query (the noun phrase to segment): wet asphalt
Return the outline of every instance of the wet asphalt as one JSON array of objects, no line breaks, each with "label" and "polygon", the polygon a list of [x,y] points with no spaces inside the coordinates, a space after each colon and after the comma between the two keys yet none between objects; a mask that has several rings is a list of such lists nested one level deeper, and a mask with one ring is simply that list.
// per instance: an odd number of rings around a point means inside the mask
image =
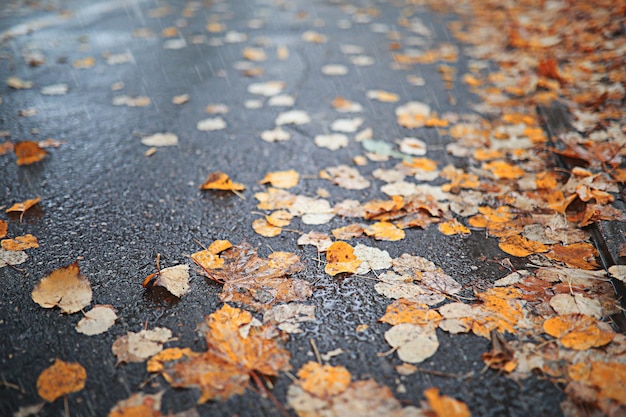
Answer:
[{"label": "wet asphalt", "polygon": [[[116,402],[135,392],[166,390],[162,410],[176,412],[196,406],[198,391],[171,389],[161,377],[150,379],[143,363],[117,365],[110,348],[114,340],[127,332],[159,326],[171,328],[178,339],[173,345],[203,350],[205,341],[195,332],[196,324],[220,306],[219,286],[193,273],[190,293],[175,304],[140,287],[145,276],[153,272],[157,253],[163,267],[189,262],[187,256],[216,239],[247,240],[265,256],[274,249],[298,253],[308,266],[298,277],[315,284],[311,303],[316,306],[316,322],[303,324],[304,333],[291,336],[288,345],[295,370],[313,358],[311,338],[322,353],[340,348],[345,352],[330,361],[347,367],[355,380],[371,377],[390,388],[403,403],[419,405],[423,390],[432,386],[467,403],[474,416],[558,416],[564,396],[557,385],[534,376],[518,383],[485,369],[480,355],[490,348],[488,340],[471,335],[449,335],[438,330],[439,351],[419,367],[453,375],[441,376],[420,372],[401,378],[393,368],[402,362],[394,355],[379,357],[376,353],[390,350],[383,336],[388,326],[377,322],[389,302],[373,290],[373,283],[358,277],[331,277],[325,274],[313,246],[297,247],[297,234],[287,232],[270,239],[259,236],[251,229],[256,202],[252,194],[264,188],[256,183],[269,171],[294,169],[307,178],[290,192],[312,196],[320,186],[331,192],[331,202],[353,197],[361,201],[384,197],[375,186],[362,191],[346,191],[314,176],[325,167],[346,163],[364,152],[358,142],[336,152],[315,147],[312,137],[325,132],[338,115],[329,104],[337,95],[364,103],[364,127],[372,127],[376,138],[384,140],[406,136],[393,115],[395,104],[366,100],[365,90],[382,89],[399,93],[402,101],[422,100],[441,112],[464,112],[473,98],[459,81],[454,84],[455,103],[451,105],[436,65],[421,66],[426,86],[408,85],[404,72],[390,71],[389,39],[365,23],[352,22],[350,30],[339,28],[336,21],[351,21],[337,2],[319,1],[272,2],[247,0],[202,7],[179,29],[187,43],[182,49],[165,49],[161,30],[176,25],[185,1],[65,1],[62,7],[74,16],[7,4],[0,19],[0,33],[9,34],[0,45],[0,80],[15,76],[35,82],[34,89],[14,90],[0,84],[0,130],[11,131],[11,141],[53,138],[64,142],[39,163],[17,167],[13,155],[0,156],[0,206],[41,195],[42,203],[23,218],[9,217],[12,235],[31,233],[38,237],[41,248],[28,250],[29,259],[17,269],[0,268],[0,415],[9,416],[21,407],[41,402],[36,391],[36,376],[56,358],[82,363],[89,376],[84,390],[69,397],[71,416],[105,416]],[[408,230],[405,241],[381,242],[365,238],[363,243],[387,250],[393,258],[405,253],[427,257],[451,275],[471,294],[471,288],[483,288],[508,272],[497,262],[505,257],[494,242],[477,233],[467,237],[444,237],[434,228]],[[74,331],[81,314],[63,315],[56,309],[41,309],[29,296],[36,282],[52,270],[76,261],[93,286],[94,304],[113,304],[119,319],[107,333],[89,338]],[[244,108],[244,101],[257,98],[245,90],[252,81],[282,80],[286,83],[285,92],[297,98],[294,108],[308,111],[313,122],[302,126],[286,126],[293,139],[278,144],[260,140],[261,131],[271,129],[282,108],[266,106],[256,110]],[[202,416],[280,416],[272,402],[249,390],[241,396],[197,406]],[[281,63],[273,57],[260,64],[265,74],[251,79],[232,66],[241,59],[241,48],[254,44],[254,40],[287,46],[290,58]],[[206,32],[207,18],[219,15],[230,29],[248,34],[248,42],[215,46],[191,43],[192,36],[220,37]],[[203,192],[197,188],[209,172],[221,170],[248,186],[243,199],[229,192]],[[226,130],[201,133],[195,125],[208,116],[204,108],[213,102],[228,105]],[[159,149],[149,158],[140,137],[159,132],[173,132],[179,136],[179,146]],[[424,8],[419,15],[433,32],[433,42],[451,41],[444,24],[455,17],[436,15]],[[459,162],[445,153],[446,139],[430,129],[423,138],[430,146],[428,156],[443,164]],[[361,45],[377,61],[369,67],[353,66],[339,48],[340,43]],[[375,20],[393,29],[399,9],[386,2],[362,2],[358,6],[376,5],[382,13]],[[112,106],[114,95],[149,96],[152,103],[146,107]],[[344,64],[351,70],[347,76],[329,77],[319,71],[327,63]],[[332,39],[324,44],[303,43],[301,36],[305,30],[318,30]],[[45,65],[30,67],[22,56],[27,50],[40,50],[46,57]],[[68,94],[60,96],[43,96],[40,87],[58,83],[69,84]],[[102,53],[130,53],[132,62],[108,66]],[[273,392],[283,405],[290,378],[279,376]],[[44,406],[40,416],[63,416],[63,400]],[[160,5],[170,5],[174,13],[152,19],[148,11]],[[91,56],[97,60],[93,68],[75,69],[73,61]],[[136,28],[150,28],[157,36],[147,39],[131,36]],[[172,104],[171,97],[187,93],[191,98],[183,105]],[[20,118],[18,110],[37,107],[38,115]],[[307,232],[316,228],[295,221],[289,227]],[[350,223],[348,219],[334,218],[327,230]],[[264,22],[258,30],[249,28],[250,20]],[[366,176],[379,165],[371,164],[361,169]],[[461,54],[457,68],[460,74],[467,62]],[[111,84],[124,82],[124,90],[112,91]],[[369,324],[367,331],[355,333],[358,324]]]}]

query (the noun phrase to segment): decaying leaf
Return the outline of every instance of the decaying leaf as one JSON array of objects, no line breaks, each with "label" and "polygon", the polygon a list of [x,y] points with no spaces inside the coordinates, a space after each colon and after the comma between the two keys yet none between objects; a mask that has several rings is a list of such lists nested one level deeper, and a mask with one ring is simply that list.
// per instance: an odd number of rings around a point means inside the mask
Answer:
[{"label": "decaying leaf", "polygon": [[218,256],[223,251],[232,247],[232,243],[227,240],[216,240],[206,249],[196,252],[190,256],[191,258],[197,265],[206,270],[218,268],[224,264],[224,260]]},{"label": "decaying leaf", "polygon": [[190,288],[189,283],[189,265],[183,264],[161,269],[154,281],[153,285],[164,287],[172,294],[179,298],[187,294]]},{"label": "decaying leaf", "polygon": [[326,251],[326,256],[327,262],[324,270],[329,275],[334,276],[340,273],[356,273],[363,260],[358,259],[354,253],[354,248],[347,243],[338,241],[333,243]]},{"label": "decaying leaf", "polygon": [[171,330],[163,327],[157,327],[151,330],[142,330],[139,332],[129,332],[125,335],[118,338],[113,344],[111,349],[113,353],[117,358],[118,363],[124,362],[128,363],[133,362],[142,362],[163,350],[163,344],[170,340],[172,336]]},{"label": "decaying leaf", "polygon": [[392,264],[392,259],[387,251],[386,251],[360,244],[357,244],[353,251],[356,258],[363,261],[355,273],[362,276],[372,270],[378,270],[391,268]]},{"label": "decaying leaf", "polygon": [[405,238],[405,234],[404,230],[400,229],[393,224],[389,222],[378,222],[364,228],[364,233],[369,236],[373,236],[376,240],[393,241],[401,240]]},{"label": "decaying leaf", "polygon": [[413,363],[420,363],[433,355],[437,351],[439,344],[435,331],[436,325],[427,326],[423,326],[406,323],[402,323],[394,326],[385,333],[385,339],[397,352],[400,359],[406,362]]},{"label": "decaying leaf", "polygon": [[298,238],[297,245],[312,245],[316,247],[319,252],[326,252],[333,242],[329,235],[315,231],[311,231],[311,232],[304,234]]},{"label": "decaying leaf", "polygon": [[451,220],[439,223],[438,226],[439,231],[445,235],[467,235],[471,234],[471,230],[457,220],[453,219]]},{"label": "decaying leaf", "polygon": [[43,149],[39,146],[38,142],[32,141],[20,141],[20,142],[15,143],[13,150],[17,158],[17,165],[29,165],[41,161],[49,153]]},{"label": "decaying leaf", "polygon": [[252,222],[252,227],[256,233],[262,236],[267,237],[273,237],[278,235],[282,232],[282,228],[274,225],[268,222],[266,218],[258,218]]},{"label": "decaying leaf", "polygon": [[281,330],[287,333],[303,333],[299,326],[300,323],[308,321],[315,321],[315,306],[296,303],[289,303],[287,304],[276,305],[264,313],[263,320],[264,323],[272,322],[277,324],[277,327]]},{"label": "decaying leaf", "polygon": [[5,211],[8,213],[16,212],[20,213],[20,222],[25,212],[37,204],[41,202],[41,197],[37,197],[33,199],[29,199],[19,203],[14,204]]},{"label": "decaying leaf", "polygon": [[335,134],[316,135],[314,139],[314,143],[319,147],[329,149],[334,151],[346,147],[349,143],[349,139],[346,135],[338,133],[333,133]]},{"label": "decaying leaf", "polygon": [[344,165],[340,165],[335,167],[329,167],[319,173],[320,178],[327,179],[331,181],[335,184],[347,189],[354,190],[359,190],[367,188],[370,186],[370,182],[361,175],[357,169]]},{"label": "decaying leaf", "polygon": [[79,321],[76,328],[77,332],[90,336],[100,334],[105,332],[114,324],[117,317],[115,310],[111,305],[95,305],[90,311],[86,312],[84,318]]},{"label": "decaying leaf", "polygon": [[32,298],[36,303],[45,308],[59,307],[63,313],[71,314],[79,311],[91,303],[92,297],[92,291],[90,283],[85,276],[81,274],[77,261],[67,266],[57,269],[39,281],[35,286],[32,292]]},{"label": "decaying leaf", "polygon": [[28,255],[23,251],[8,251],[4,249],[0,248],[0,269],[8,265],[12,266],[22,264],[28,259]]},{"label": "decaying leaf", "polygon": [[87,378],[87,374],[85,368],[78,363],[65,362],[57,357],[53,365],[42,371],[37,380],[37,392],[40,397],[49,402],[53,402],[58,398],[83,389]]},{"label": "decaying leaf", "polygon": [[255,323],[250,313],[225,304],[221,309],[206,317],[201,329],[205,334],[207,345],[207,352],[194,352],[189,349],[171,348],[163,351],[149,360],[147,366],[148,372],[160,372],[173,387],[196,387],[202,392],[198,404],[213,399],[225,399],[244,391],[253,373],[269,376],[277,376],[279,372],[288,370],[290,356],[288,351],[282,346],[281,333],[270,324],[262,325]]},{"label": "decaying leaf", "polygon": [[321,365],[310,361],[302,367],[298,374],[299,379],[290,386],[287,393],[287,400],[289,404],[296,412],[299,417],[326,416],[346,416],[377,417],[381,416],[400,417],[408,416],[399,401],[395,399],[388,387],[380,385],[373,380],[367,380],[351,382],[351,375],[346,369],[340,366]]},{"label": "decaying leaf", "polygon": [[491,337],[492,347],[491,351],[483,353],[482,358],[487,366],[493,369],[510,373],[516,368],[517,362],[514,357],[514,351],[501,334],[494,330],[491,333]]},{"label": "decaying leaf", "polygon": [[210,173],[205,181],[199,188],[203,190],[221,190],[238,191],[242,191],[246,189],[245,185],[238,183],[233,182],[227,174],[223,172],[218,171]]},{"label": "decaying leaf", "polygon": [[305,269],[299,257],[293,253],[283,252],[274,252],[266,258],[260,258],[255,250],[246,241],[223,252],[221,257],[224,261],[223,265],[217,268],[204,271],[207,276],[217,282],[223,284],[223,290],[219,298],[225,302],[239,302],[261,311],[269,309],[278,302],[301,301],[311,297],[312,289],[310,282],[288,276]]}]

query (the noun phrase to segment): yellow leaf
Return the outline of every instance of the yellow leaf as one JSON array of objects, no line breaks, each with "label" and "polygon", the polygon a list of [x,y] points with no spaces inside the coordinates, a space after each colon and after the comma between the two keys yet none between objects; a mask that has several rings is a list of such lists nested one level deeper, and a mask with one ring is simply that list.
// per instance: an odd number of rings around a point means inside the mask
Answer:
[{"label": "yellow leaf", "polygon": [[525,171],[518,166],[507,163],[509,162],[499,160],[482,164],[482,169],[488,170],[498,179],[515,179],[519,178],[525,174]]},{"label": "yellow leaf", "polygon": [[470,417],[470,411],[466,404],[451,397],[447,396],[439,396],[439,388],[434,388],[429,388],[424,391],[424,395],[428,401],[428,405],[436,417]]},{"label": "yellow leaf", "polygon": [[501,250],[511,255],[518,257],[524,257],[534,253],[543,253],[548,251],[550,247],[539,242],[530,240],[518,235],[507,237],[501,240],[498,244]]},{"label": "yellow leaf", "polygon": [[290,222],[293,217],[291,213],[285,210],[278,210],[265,217],[265,218],[270,225],[278,227],[284,227],[290,224]]},{"label": "yellow leaf", "polygon": [[39,246],[38,241],[36,237],[30,234],[27,234],[23,236],[19,236],[14,239],[5,239],[1,241],[1,247],[6,250],[16,251],[23,250],[31,248],[38,248]]},{"label": "yellow leaf", "polygon": [[332,276],[345,272],[350,273],[355,273],[362,262],[354,254],[354,248],[345,242],[335,242],[328,248],[326,253],[327,263],[325,267],[325,272]]},{"label": "yellow leaf", "polygon": [[427,305],[414,302],[402,298],[395,301],[387,307],[385,315],[380,318],[379,321],[387,323],[393,326],[403,323],[407,323],[424,326],[431,324],[435,327],[442,318],[438,312],[429,309]]},{"label": "yellow leaf", "polygon": [[308,362],[299,370],[297,375],[301,379],[300,386],[306,391],[320,398],[325,398],[337,395],[345,391],[351,382],[351,375],[346,368],[339,366],[322,365],[316,362]]},{"label": "yellow leaf", "polygon": [[241,191],[245,190],[244,184],[234,183],[227,174],[219,171],[217,171],[208,175],[207,179],[205,181],[199,188],[205,190],[209,189],[216,190],[220,190]]},{"label": "yellow leaf", "polygon": [[53,402],[58,398],[74,392],[81,391],[84,387],[87,376],[86,371],[79,363],[71,363],[65,362],[57,358],[52,366],[44,370],[39,376],[37,380],[37,391],[40,397],[49,402]]},{"label": "yellow leaf", "polygon": [[615,336],[615,333],[608,324],[598,321],[594,318],[589,316],[578,314],[568,314],[570,315],[557,316],[546,320],[543,324],[543,328],[546,333],[559,339],[564,346],[576,350],[585,350],[594,347],[601,347],[611,342]]},{"label": "yellow leaf", "polygon": [[282,231],[282,227],[277,227],[271,224],[264,218],[258,218],[252,222],[252,227],[256,233],[262,236],[267,237],[273,237],[279,235]]},{"label": "yellow leaf", "polygon": [[438,224],[439,231],[445,235],[455,235],[460,234],[467,235],[471,234],[471,230],[459,222],[455,219],[452,219]]},{"label": "yellow leaf", "polygon": [[71,314],[79,311],[83,308],[90,304],[92,297],[92,291],[90,283],[85,276],[81,274],[77,261],[67,266],[60,268],[54,271],[37,283],[31,294],[33,301],[45,308],[51,308],[58,306],[65,313]]},{"label": "yellow leaf", "polygon": [[281,171],[271,172],[267,173],[265,177],[260,181],[260,184],[270,183],[273,187],[285,189],[291,188],[297,185],[299,181],[299,173],[294,170],[288,170],[286,171]]},{"label": "yellow leaf", "polygon": [[13,150],[17,157],[17,165],[29,165],[37,162],[43,159],[47,154],[47,152],[39,146],[38,142],[30,141],[23,141],[15,143]]},{"label": "yellow leaf", "polygon": [[405,234],[404,230],[400,229],[393,224],[388,222],[378,222],[366,227],[363,232],[369,236],[373,236],[376,240],[394,241],[401,240],[405,238]]}]

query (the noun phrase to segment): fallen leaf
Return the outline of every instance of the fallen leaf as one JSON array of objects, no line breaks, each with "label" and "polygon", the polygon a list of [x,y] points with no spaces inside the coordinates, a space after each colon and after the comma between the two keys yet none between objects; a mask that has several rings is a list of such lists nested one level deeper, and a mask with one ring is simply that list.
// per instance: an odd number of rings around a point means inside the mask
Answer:
[{"label": "fallen leaf", "polygon": [[299,385],[302,389],[315,396],[322,398],[333,396],[340,394],[347,389],[351,381],[351,375],[343,366],[338,366],[322,365],[316,362],[308,362],[298,371]]},{"label": "fallen leaf", "polygon": [[350,119],[337,119],[331,123],[330,129],[336,132],[348,133],[352,133],[357,131],[364,121],[364,118],[354,118]]},{"label": "fallen leaf", "polygon": [[279,94],[282,92],[285,86],[285,83],[281,81],[268,81],[263,83],[252,83],[248,85],[247,90],[249,93],[269,97]]},{"label": "fallen leaf", "polygon": [[205,107],[205,112],[206,112],[210,114],[225,114],[229,112],[229,108],[227,105],[223,104],[210,104]]},{"label": "fallen leaf", "polygon": [[27,260],[28,256],[24,251],[9,251],[0,248],[0,269],[8,265],[12,266],[22,264]]},{"label": "fallen leaf", "polygon": [[601,347],[611,342],[615,338],[615,333],[607,323],[599,322],[594,318],[589,316],[578,314],[568,314],[570,315],[557,316],[544,321],[543,328],[546,333],[556,338],[558,338],[563,346],[576,350],[585,350],[594,347]]},{"label": "fallen leaf", "polygon": [[502,251],[511,255],[518,257],[525,257],[535,253],[542,253],[550,251],[550,247],[539,242],[535,241],[531,241],[519,235],[515,235],[502,239],[498,244],[498,245]]},{"label": "fallen leaf", "polygon": [[600,301],[585,297],[581,294],[577,293],[573,295],[567,294],[555,294],[550,300],[549,304],[559,315],[578,314],[582,314],[593,317],[600,320],[603,316],[603,310]]},{"label": "fallen leaf", "polygon": [[318,135],[315,136],[314,141],[315,145],[322,148],[326,148],[334,151],[348,146],[349,139],[346,135],[337,133],[336,134]]},{"label": "fallen leaf", "polygon": [[8,78],[7,78],[6,82],[7,86],[13,89],[29,89],[33,87],[34,83],[31,81],[25,81],[18,77],[12,76]]},{"label": "fallen leaf", "polygon": [[517,366],[517,361],[514,356],[514,351],[501,334],[494,330],[491,333],[491,338],[492,346],[491,351],[482,354],[482,359],[489,368],[508,373],[512,372]]},{"label": "fallen leaf", "polygon": [[422,326],[436,326],[441,321],[442,316],[434,310],[430,310],[427,305],[418,303],[402,298],[396,300],[387,306],[385,314],[378,320],[393,326],[403,323],[407,323]]},{"label": "fallen leaf", "polygon": [[106,332],[114,323],[117,318],[114,308],[110,305],[95,305],[92,309],[85,314],[84,318],[79,321],[77,325],[76,330],[80,333],[90,336]]},{"label": "fallen leaf", "polygon": [[4,238],[7,234],[8,230],[8,224],[6,221],[2,220],[0,220],[0,238]]},{"label": "fallen leaf", "polygon": [[258,183],[263,184],[270,183],[274,187],[278,188],[287,189],[291,188],[297,185],[299,181],[300,176],[298,172],[294,170],[288,170],[286,171],[279,171],[271,172],[267,173],[263,179]]},{"label": "fallen leaf", "polygon": [[92,57],[84,57],[86,58],[75,60],[73,61],[72,65],[74,68],[81,69],[85,69],[92,68],[95,64],[95,59]]},{"label": "fallen leaf", "polygon": [[424,395],[428,403],[429,410],[425,410],[428,416],[432,412],[433,417],[470,417],[470,411],[466,404],[451,397],[447,396],[439,396],[439,388],[429,388],[424,391]]},{"label": "fallen leaf", "polygon": [[141,96],[133,97],[125,95],[121,95],[113,97],[112,104],[115,106],[120,106],[125,105],[129,107],[148,107],[151,103],[151,99],[146,96]]},{"label": "fallen leaf", "polygon": [[30,234],[25,234],[27,235],[17,237],[13,239],[3,239],[1,242],[1,246],[4,250],[11,251],[19,251],[31,248],[38,248],[39,244],[37,238]]},{"label": "fallen leaf", "polygon": [[209,174],[207,178],[203,184],[199,188],[203,190],[219,190],[242,191],[246,189],[245,185],[238,183],[233,182],[230,178],[226,173],[220,171],[216,171]]},{"label": "fallen leaf", "polygon": [[333,242],[328,234],[312,231],[307,233],[300,236],[297,241],[297,245],[312,245],[316,247],[319,252],[326,252]]},{"label": "fallen leaf", "polygon": [[290,107],[294,105],[295,103],[295,99],[294,97],[289,95],[283,94],[284,95],[279,95],[273,96],[269,99],[267,103],[269,106],[284,107]]},{"label": "fallen leaf", "polygon": [[242,54],[244,59],[251,61],[259,62],[264,61],[268,58],[264,50],[260,48],[247,47],[243,49]]},{"label": "fallen leaf", "polygon": [[173,387],[198,388],[201,392],[198,404],[213,399],[224,399],[243,392],[247,386],[252,375],[276,376],[282,371],[289,370],[289,352],[282,346],[281,333],[270,324],[262,325],[254,323],[251,313],[224,304],[219,310],[205,317],[205,322],[200,326],[206,337],[207,352],[194,352],[189,349],[169,348],[151,358],[147,364],[148,371],[161,373]]},{"label": "fallen leaf", "polygon": [[422,156],[427,153],[427,146],[425,142],[419,139],[410,137],[406,137],[399,141],[399,146],[400,152],[411,155]]},{"label": "fallen leaf", "polygon": [[360,244],[358,244],[354,249],[354,253],[355,257],[363,262],[360,265],[355,274],[363,275],[373,270],[378,270],[391,268],[392,264],[392,259],[388,252],[372,247]]},{"label": "fallen leaf", "polygon": [[213,131],[225,129],[227,125],[225,121],[220,117],[214,118],[208,118],[202,120],[197,123],[197,129],[201,131]]},{"label": "fallen leaf", "polygon": [[38,142],[30,141],[22,141],[15,143],[13,150],[17,157],[17,165],[29,165],[37,162],[42,160],[48,153],[43,149],[39,146]]},{"label": "fallen leaf", "polygon": [[326,179],[331,181],[335,184],[347,189],[354,190],[359,190],[368,188],[370,186],[370,182],[361,175],[357,169],[344,165],[339,165],[335,167],[329,167],[319,173],[320,178]]},{"label": "fallen leaf", "polygon": [[160,411],[162,398],[164,391],[161,391],[155,394],[145,394],[140,392],[133,394],[128,398],[120,401],[110,410],[108,417],[163,417]]},{"label": "fallen leaf", "polygon": [[588,270],[593,270],[598,268],[599,266],[595,260],[598,255],[598,251],[591,243],[585,242],[579,242],[566,245],[556,244],[552,246],[545,256],[553,260],[560,261],[573,268],[578,268]]},{"label": "fallen leaf", "polygon": [[224,261],[218,254],[232,247],[232,243],[227,240],[215,240],[207,249],[196,252],[190,256],[195,263],[206,271],[207,270],[219,268],[223,265]]},{"label": "fallen leaf", "polygon": [[402,323],[394,326],[385,333],[385,339],[392,347],[396,349],[398,356],[402,361],[412,363],[420,363],[434,355],[439,346],[435,330],[436,326],[423,326],[406,323]]},{"label": "fallen leaf", "polygon": [[338,96],[333,101],[331,104],[338,112],[347,113],[359,113],[363,111],[363,107],[361,104],[354,102],[342,97]]},{"label": "fallen leaf", "polygon": [[370,99],[374,99],[383,102],[387,102],[391,103],[399,101],[399,97],[397,94],[389,92],[382,90],[367,90],[366,96]]},{"label": "fallen leaf", "polygon": [[334,276],[340,273],[356,273],[362,261],[358,259],[354,253],[354,248],[345,242],[335,242],[326,250],[326,256],[327,262],[324,270],[329,275]]},{"label": "fallen leaf", "polygon": [[305,224],[316,225],[328,223],[335,215],[334,211],[327,200],[323,199],[310,198],[305,196],[297,196],[288,210],[295,216],[302,216],[302,222]]},{"label": "fallen leaf", "polygon": [[270,223],[264,218],[258,218],[253,221],[252,226],[253,230],[258,234],[265,237],[273,237],[278,235],[282,232],[282,228],[274,225]]},{"label": "fallen leaf", "polygon": [[333,229],[332,232],[333,236],[337,239],[343,240],[347,240],[358,237],[363,236],[366,225],[357,223],[354,223],[349,225]]},{"label": "fallen leaf", "polygon": [[260,258],[255,250],[248,243],[244,242],[223,252],[221,256],[225,263],[220,268],[204,271],[207,276],[216,282],[224,284],[220,299],[225,302],[239,302],[261,311],[269,309],[278,302],[299,301],[309,298],[312,293],[311,283],[300,279],[292,278],[288,276],[305,269],[297,255],[285,252],[274,252],[267,258]]},{"label": "fallen leaf", "polygon": [[69,88],[68,84],[59,83],[58,84],[54,84],[46,86],[41,89],[41,94],[51,96],[64,95],[68,92]]},{"label": "fallen leaf", "polygon": [[348,69],[345,65],[337,64],[328,64],[321,67],[321,71],[324,75],[333,76],[339,76],[348,74],[349,70]]},{"label": "fallen leaf", "polygon": [[298,324],[308,321],[315,321],[315,306],[296,303],[289,303],[287,304],[276,305],[264,313],[263,320],[264,323],[275,323],[279,329],[287,333],[294,334],[303,333]]},{"label": "fallen leaf", "polygon": [[308,42],[315,43],[323,43],[327,42],[327,37],[324,35],[314,31],[308,30],[310,31],[307,31],[303,32],[302,37],[303,40]]},{"label": "fallen leaf", "polygon": [[168,291],[176,297],[180,298],[187,294],[190,288],[189,283],[189,265],[183,264],[162,269],[158,272],[154,281],[153,285],[164,287]]},{"label": "fallen leaf", "polygon": [[43,308],[48,308],[59,307],[63,313],[71,314],[79,311],[91,303],[92,297],[92,291],[90,283],[85,276],[81,274],[77,261],[67,266],[57,269],[38,282],[32,292],[32,299]]},{"label": "fallen leaf", "polygon": [[286,112],[280,113],[275,120],[275,124],[278,126],[291,124],[298,125],[307,124],[311,122],[310,116],[304,111],[300,110],[291,110]]},{"label": "fallen leaf", "polygon": [[445,235],[467,235],[471,234],[471,230],[457,220],[456,219],[452,219],[447,221],[439,223],[438,226],[439,231]]},{"label": "fallen leaf", "polygon": [[149,330],[142,330],[138,332],[127,332],[127,334],[116,339],[111,348],[112,352],[117,358],[118,363],[124,362],[128,363],[133,362],[142,362],[155,355],[163,350],[163,344],[170,340],[172,336],[172,332],[167,328],[159,327]]},{"label": "fallen leaf", "polygon": [[147,146],[161,147],[168,146],[174,146],[178,145],[178,138],[176,134],[170,133],[156,133],[156,134],[145,137],[141,139],[141,143]]},{"label": "fallen leaf", "polygon": [[49,402],[54,402],[56,399],[81,390],[84,388],[87,377],[86,369],[78,363],[65,362],[57,358],[53,365],[43,370],[37,380],[37,392],[40,397]]},{"label": "fallen leaf", "polygon": [[404,230],[398,228],[391,223],[387,222],[378,222],[368,226],[364,228],[365,235],[372,236],[377,240],[392,241],[396,241],[401,240],[405,238],[405,234]]},{"label": "fallen leaf", "polygon": [[267,142],[277,142],[286,141],[291,139],[291,134],[283,129],[279,126],[271,130],[266,130],[261,133],[261,139]]}]

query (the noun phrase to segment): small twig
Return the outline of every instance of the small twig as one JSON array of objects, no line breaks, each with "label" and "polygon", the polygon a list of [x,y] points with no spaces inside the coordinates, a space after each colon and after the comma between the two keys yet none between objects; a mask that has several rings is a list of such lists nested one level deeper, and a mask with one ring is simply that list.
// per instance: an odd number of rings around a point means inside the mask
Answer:
[{"label": "small twig", "polygon": [[394,353],[397,349],[397,347],[394,347],[389,350],[390,351],[384,352],[377,352],[377,356],[380,357],[385,357],[390,355]]},{"label": "small twig", "polygon": [[422,368],[416,367],[417,371],[420,372],[429,374],[437,376],[452,378],[459,379],[466,379],[470,378],[474,374],[471,372],[466,373],[468,374],[462,375],[433,370]]},{"label": "small twig", "polygon": [[321,356],[314,340],[314,339],[310,338],[310,343],[314,352],[317,361],[321,364],[323,363]]},{"label": "small twig", "polygon": [[16,384],[11,383],[6,381],[0,381],[0,386],[3,386],[7,388],[13,389],[19,391],[24,394],[26,394],[26,392]]},{"label": "small twig", "polygon": [[246,199],[244,195],[235,190],[231,190],[233,193],[241,199],[244,200]]},{"label": "small twig", "polygon": [[64,405],[65,417],[70,417],[69,404],[67,397],[67,395],[64,395],[63,398]]}]

